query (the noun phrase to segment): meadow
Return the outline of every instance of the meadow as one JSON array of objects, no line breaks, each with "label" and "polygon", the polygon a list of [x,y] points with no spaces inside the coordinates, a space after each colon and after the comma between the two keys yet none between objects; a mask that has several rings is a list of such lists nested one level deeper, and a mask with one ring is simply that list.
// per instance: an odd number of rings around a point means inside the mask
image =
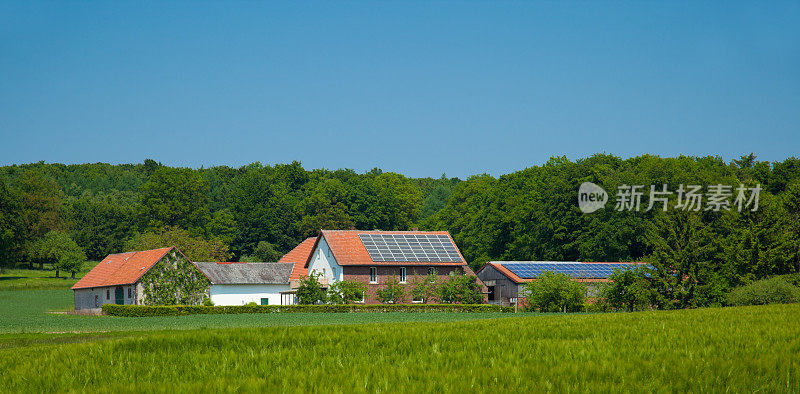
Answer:
[{"label": "meadow", "polygon": [[75,279],[70,278],[70,274],[62,272],[59,278],[55,278],[55,271],[48,269],[43,270],[20,268],[4,268],[0,274],[0,291],[5,290],[32,290],[55,289],[70,289],[77,281],[81,277],[91,270],[99,262],[95,261],[87,261],[82,266],[81,271],[77,274]]},{"label": "meadow", "polygon": [[0,387],[6,391],[268,391],[272,392],[331,391],[337,392],[416,391],[634,391],[675,392],[680,391],[787,392],[800,390],[800,305],[785,305],[610,314],[553,315],[449,322],[392,323],[170,331],[102,333],[66,337],[26,334],[0,340]]}]

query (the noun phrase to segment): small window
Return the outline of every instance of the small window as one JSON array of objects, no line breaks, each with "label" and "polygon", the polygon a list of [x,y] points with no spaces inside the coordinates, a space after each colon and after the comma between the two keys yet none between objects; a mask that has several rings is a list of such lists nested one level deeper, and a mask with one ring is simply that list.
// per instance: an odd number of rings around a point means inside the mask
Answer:
[{"label": "small window", "polygon": [[401,283],[405,283],[407,282],[406,267],[401,267],[400,270],[399,282]]},{"label": "small window", "polygon": [[110,300],[110,290],[107,290],[107,300]]},{"label": "small window", "polygon": [[99,307],[99,296],[95,295],[94,300],[95,307]]},{"label": "small window", "polygon": [[436,270],[435,267],[428,267],[428,273],[429,275],[433,274],[434,275],[436,274]]},{"label": "small window", "polygon": [[412,299],[412,303],[422,303],[424,302],[424,298],[420,297],[415,297]]},{"label": "small window", "polygon": [[128,298],[132,298],[132,289],[130,286],[128,289]]},{"label": "small window", "polygon": [[370,283],[378,283],[377,270],[377,268],[375,267],[370,267]]},{"label": "small window", "polygon": [[269,305],[269,299],[267,298],[261,298],[261,305]]}]

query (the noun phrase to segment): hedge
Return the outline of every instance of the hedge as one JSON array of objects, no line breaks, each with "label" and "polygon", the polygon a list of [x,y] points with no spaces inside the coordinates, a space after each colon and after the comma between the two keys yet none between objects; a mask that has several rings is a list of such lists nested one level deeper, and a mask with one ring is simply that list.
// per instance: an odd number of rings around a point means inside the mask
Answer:
[{"label": "hedge", "polygon": [[730,306],[760,305],[773,304],[794,303],[800,301],[800,288],[791,284],[781,277],[773,277],[773,278],[761,280],[733,289],[726,297],[726,304]]},{"label": "hedge", "polygon": [[232,314],[255,313],[345,313],[376,312],[447,312],[470,313],[505,313],[514,311],[513,307],[483,304],[387,304],[370,305],[356,304],[334,305],[247,305],[225,306],[180,305],[158,306],[130,305],[104,304],[102,308],[104,314],[114,316],[136,317],[159,316],[174,316],[198,314]]}]

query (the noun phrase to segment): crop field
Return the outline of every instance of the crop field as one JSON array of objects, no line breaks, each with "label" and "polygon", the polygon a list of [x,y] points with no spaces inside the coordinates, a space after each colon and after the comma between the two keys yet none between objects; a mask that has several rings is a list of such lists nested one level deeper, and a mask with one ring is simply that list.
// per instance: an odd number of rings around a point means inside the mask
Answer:
[{"label": "crop field", "polygon": [[609,314],[541,315],[465,321],[306,326],[53,335],[49,334],[0,334],[0,391],[233,391],[334,391],[338,392],[469,391],[635,391],[684,392],[688,391],[779,392],[800,391],[800,305],[788,305]]}]

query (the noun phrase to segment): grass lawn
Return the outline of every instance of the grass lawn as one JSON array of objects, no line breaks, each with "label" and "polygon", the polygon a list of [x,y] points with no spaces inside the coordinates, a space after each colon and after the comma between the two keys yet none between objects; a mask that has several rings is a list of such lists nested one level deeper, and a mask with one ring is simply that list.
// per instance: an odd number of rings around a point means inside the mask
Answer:
[{"label": "grass lawn", "polygon": [[80,272],[76,274],[76,279],[71,279],[69,273],[62,272],[59,278],[55,278],[55,271],[47,269],[44,270],[16,268],[10,269],[4,269],[0,276],[0,291],[5,290],[62,289],[68,289],[77,282],[77,280],[91,270],[98,262],[96,261],[88,261],[84,263]]},{"label": "grass lawn", "polygon": [[353,325],[280,327],[109,333],[60,336],[37,334],[0,335],[0,390],[5,391],[247,391],[290,392],[313,391],[362,392],[508,391],[525,392],[551,391],[764,392],[792,392],[800,389],[800,305],[789,305],[610,314],[551,315],[449,322],[385,323]]}]

